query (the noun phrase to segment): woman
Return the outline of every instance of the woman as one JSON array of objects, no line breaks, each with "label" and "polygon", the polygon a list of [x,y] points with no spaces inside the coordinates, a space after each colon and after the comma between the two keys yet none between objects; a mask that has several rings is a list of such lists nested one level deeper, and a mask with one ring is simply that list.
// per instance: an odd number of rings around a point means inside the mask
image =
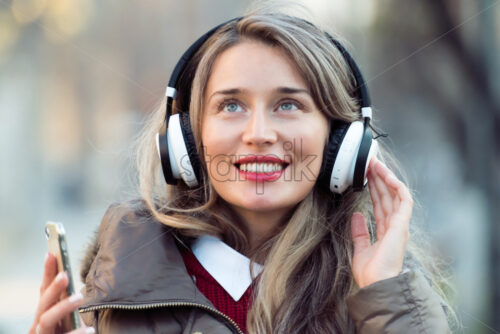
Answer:
[{"label": "woman", "polygon": [[[391,156],[371,138],[369,103],[365,85],[343,47],[317,27],[303,20],[276,12],[261,10],[219,26],[201,43],[192,49],[193,57],[188,57],[167,90],[167,117],[163,106],[152,116],[139,141],[138,159],[141,199],[111,206],[104,216],[94,244],[89,248],[81,274],[85,284],[83,301],[55,303],[59,292],[65,287],[66,277],[54,280],[54,258],[47,258],[41,297],[31,332],[53,333],[60,318],[78,307],[85,323],[91,327],[74,332],[136,333],[449,333],[444,307],[447,303],[430,287],[433,277],[429,272],[427,280],[417,265],[418,251],[411,249],[409,227],[414,201],[408,189],[383,162]],[[346,149],[349,136],[359,137],[354,149]],[[162,127],[168,121],[168,136]]]}]

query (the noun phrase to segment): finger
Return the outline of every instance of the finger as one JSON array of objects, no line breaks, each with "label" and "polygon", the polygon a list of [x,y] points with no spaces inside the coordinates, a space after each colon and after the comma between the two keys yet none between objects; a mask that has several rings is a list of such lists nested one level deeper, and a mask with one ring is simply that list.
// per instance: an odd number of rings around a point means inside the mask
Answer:
[{"label": "finger", "polygon": [[384,220],[384,216],[378,196],[379,196],[374,184],[373,177],[369,172],[368,179],[368,184],[373,206],[373,212],[376,223],[377,229],[377,240],[381,240],[385,232]]},{"label": "finger", "polygon": [[405,206],[403,209],[404,214],[410,213],[411,217],[411,209],[413,205],[413,200],[411,195],[408,189],[404,183],[398,179],[396,177],[393,173],[388,170],[390,172],[386,176],[385,180],[390,189],[395,192],[395,196],[393,200],[393,208],[395,212],[399,212],[401,208],[401,204],[405,201]]},{"label": "finger", "polygon": [[383,174],[385,182],[393,195],[393,213],[396,219],[386,220],[386,232],[394,223],[398,223],[398,228],[404,233],[406,237],[409,237],[409,221],[411,217],[413,204],[413,200],[409,191],[405,184],[398,179],[397,178],[392,171],[383,164],[379,162],[376,168],[379,174]]},{"label": "finger", "polygon": [[404,190],[405,186],[402,186],[400,192],[402,194],[397,196],[405,196],[401,201],[399,210],[392,215],[388,225],[390,225],[390,229],[397,239],[404,240],[403,251],[406,246],[406,244],[410,237],[409,226],[412,212],[413,202],[410,195],[404,193],[408,190]]},{"label": "finger", "polygon": [[41,315],[38,322],[39,330],[40,334],[49,333],[53,333],[54,330],[59,321],[76,309],[83,302],[83,296],[80,292],[73,295],[62,300],[53,306],[48,310]]},{"label": "finger", "polygon": [[85,328],[80,328],[72,331],[67,334],[93,334],[95,333],[95,329],[92,327],[87,327]]},{"label": "finger", "polygon": [[60,272],[40,297],[40,299],[35,317],[35,321],[38,320],[42,313],[43,313],[53,305],[57,303],[62,293],[65,289],[67,285],[68,281],[66,272]]},{"label": "finger", "polygon": [[398,211],[400,206],[401,198],[398,193],[398,188],[402,185],[404,185],[401,181],[396,178],[393,174],[387,174],[385,178],[385,183],[389,189],[390,192],[392,197],[392,208],[394,212]]},{"label": "finger", "polygon": [[400,205],[399,209],[397,213],[400,217],[404,219],[409,223],[410,218],[411,218],[414,202],[412,197],[407,187],[402,183],[401,183],[397,190],[398,196],[400,199]]},{"label": "finger", "polygon": [[355,255],[362,251],[371,245],[369,234],[366,224],[366,220],[362,214],[358,212],[353,214],[351,221],[351,234],[354,246],[354,253]]},{"label": "finger", "polygon": [[384,181],[384,178],[386,174],[382,169],[381,163],[377,160],[375,166],[374,178],[375,188],[377,189],[379,196],[379,201],[380,199],[382,209],[384,213],[385,217],[387,217],[393,212],[392,201],[394,196],[390,193],[388,188]]},{"label": "finger", "polygon": [[44,268],[44,272],[41,285],[40,288],[40,296],[53,280],[57,273],[57,261],[55,257],[49,252],[48,252],[45,259]]},{"label": "finger", "polygon": [[401,198],[398,193],[398,191],[401,186],[405,186],[403,182],[397,178],[395,174],[383,164],[380,164],[380,167],[383,171],[385,175],[384,180],[390,191],[396,195],[394,198],[393,203],[393,209],[394,211],[398,211]]},{"label": "finger", "polygon": [[380,161],[376,159],[376,173],[384,180],[385,184],[391,193],[395,194],[397,190],[397,189],[402,183],[392,171],[384,164]]},{"label": "finger", "polygon": [[68,334],[93,334],[95,333],[95,329],[92,327],[82,327],[84,328],[80,328],[67,333]]}]

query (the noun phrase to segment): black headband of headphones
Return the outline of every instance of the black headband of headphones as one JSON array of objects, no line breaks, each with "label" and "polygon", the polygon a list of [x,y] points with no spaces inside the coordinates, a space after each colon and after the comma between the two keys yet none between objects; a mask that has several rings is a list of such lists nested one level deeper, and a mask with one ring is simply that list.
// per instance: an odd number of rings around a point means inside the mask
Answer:
[{"label": "black headband of headphones", "polygon": [[[199,38],[186,50],[177,63],[170,78],[166,92],[167,99],[165,121],[168,128],[168,120],[172,113],[172,102],[175,98],[177,94],[177,86],[179,79],[186,68],[189,62],[198,50],[208,38],[214,34],[219,28],[233,21],[239,21],[244,17],[238,17],[217,25]],[[343,46],[327,32],[324,32],[330,41],[338,48],[354,75],[356,87],[356,94],[360,100],[361,108],[370,107],[370,99],[364,79],[357,65],[351,56]],[[310,22],[301,18],[296,18],[312,26],[315,26]]]}]

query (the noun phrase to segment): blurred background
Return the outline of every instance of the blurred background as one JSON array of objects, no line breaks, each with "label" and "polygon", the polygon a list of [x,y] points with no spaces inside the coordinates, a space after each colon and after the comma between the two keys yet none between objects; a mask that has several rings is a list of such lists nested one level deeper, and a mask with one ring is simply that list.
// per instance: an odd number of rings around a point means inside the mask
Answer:
[{"label": "blurred background", "polygon": [[[131,145],[145,118],[159,103],[174,65],[184,50],[198,37],[217,24],[242,14],[252,1],[216,0],[151,0],[137,1],[55,0],[0,0],[0,333],[23,333],[29,329],[37,303],[44,259],[47,249],[43,231],[45,220],[61,221],[65,224],[77,288],[81,287],[79,272],[83,252],[108,205],[133,196],[135,192]],[[320,24],[345,38],[368,83],[375,109],[375,120],[390,136],[383,140],[396,154],[409,176],[423,209],[421,213],[439,256],[449,263],[457,291],[455,300],[465,333],[500,333],[500,139],[500,0],[303,0]]]}]

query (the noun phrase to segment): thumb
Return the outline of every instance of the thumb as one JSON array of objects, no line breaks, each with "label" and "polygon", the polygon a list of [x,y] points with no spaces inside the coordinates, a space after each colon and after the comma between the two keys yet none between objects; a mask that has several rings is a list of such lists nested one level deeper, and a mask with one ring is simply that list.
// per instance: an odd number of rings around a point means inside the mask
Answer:
[{"label": "thumb", "polygon": [[354,253],[356,253],[370,246],[371,246],[370,238],[366,224],[365,217],[361,213],[357,212],[353,214],[351,221],[351,234],[354,245]]}]

